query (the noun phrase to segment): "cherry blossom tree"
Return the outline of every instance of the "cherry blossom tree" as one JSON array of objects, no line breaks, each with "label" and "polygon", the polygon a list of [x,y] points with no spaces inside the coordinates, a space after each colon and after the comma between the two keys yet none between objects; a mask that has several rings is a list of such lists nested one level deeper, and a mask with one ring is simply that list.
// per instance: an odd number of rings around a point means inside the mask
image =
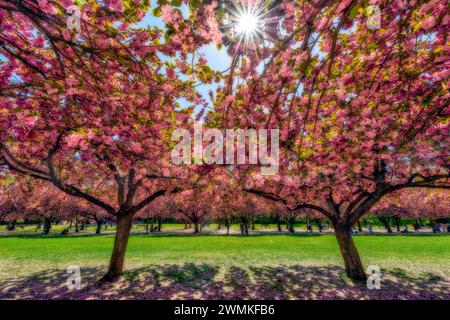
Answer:
[{"label": "cherry blossom tree", "polygon": [[[162,229],[162,223],[164,218],[169,217],[175,218],[177,214],[177,210],[171,198],[159,198],[150,204],[140,212],[137,216],[138,217],[145,219],[146,223],[146,232],[149,233],[149,223],[151,220],[150,227],[151,232],[156,231],[160,232]],[[156,221],[156,226],[153,225]]]},{"label": "cherry blossom tree", "polygon": [[392,231],[389,225],[390,219],[394,219],[397,225],[397,231],[400,232],[401,218],[417,219],[416,220],[420,227],[420,217],[426,217],[430,219],[430,222],[442,218],[446,218],[450,216],[449,204],[449,196],[447,190],[433,189],[422,189],[407,190],[403,190],[395,192],[382,199],[379,203],[372,208],[371,213],[375,214],[385,226],[388,232],[392,232]]},{"label": "cherry blossom tree", "polygon": [[184,220],[186,220],[194,225],[194,235],[202,231],[201,228],[204,223],[206,218],[210,214],[213,207],[211,206],[212,202],[211,199],[215,196],[211,190],[203,190],[199,188],[183,192],[178,195],[173,196],[173,201],[170,206],[172,212],[176,212],[179,214],[177,216]]},{"label": "cherry blossom tree", "polygon": [[[12,171],[51,183],[66,194],[86,200],[117,219],[117,231],[108,271],[103,280],[112,281],[122,274],[125,253],[134,215],[154,200],[167,194],[179,192],[194,176],[185,168],[171,166],[170,159],[170,132],[190,119],[193,108],[180,109],[179,100],[183,99],[194,106],[206,103],[195,89],[197,81],[210,81],[213,75],[200,64],[191,65],[191,57],[202,44],[221,41],[213,13],[214,3],[192,9],[189,18],[183,17],[180,10],[169,5],[162,6],[162,17],[169,31],[162,40],[163,30],[156,27],[136,28],[131,25],[141,20],[148,9],[148,1],[130,5],[127,1],[88,1],[81,9],[81,30],[70,30],[65,23],[68,17],[65,9],[73,2],[67,1],[1,0],[0,5],[0,22],[2,30],[0,37],[1,70],[0,75],[0,160]],[[111,198],[111,193],[99,195],[90,189],[100,184],[108,185],[115,196]]]},{"label": "cherry blossom tree", "polygon": [[[223,10],[229,1],[189,1],[190,11],[186,18],[179,9],[180,1],[160,1],[151,13],[162,18],[167,29],[134,27],[149,9],[149,3],[113,0],[101,2],[89,1],[80,9],[80,29],[67,27],[69,1],[0,0],[0,115],[0,163],[13,172],[50,183],[66,195],[83,199],[117,219],[117,231],[109,267],[104,279],[110,281],[121,275],[133,217],[156,199],[176,194],[177,206],[198,225],[214,207],[201,199],[223,199],[224,191],[236,199],[235,208],[238,215],[255,215],[250,194],[278,203],[291,213],[305,208],[320,213],[333,224],[347,274],[355,280],[366,280],[364,269],[351,235],[352,226],[385,197],[400,190],[414,188],[449,188],[449,164],[448,81],[450,69],[448,34],[450,20],[446,0],[408,1],[404,0],[274,1],[240,0],[236,5],[261,7],[259,20],[265,27],[252,32],[239,33],[225,25],[229,17]],[[279,129],[281,149],[278,175],[261,176],[259,165],[175,166],[170,162],[171,134],[174,129],[189,127],[196,106],[202,109],[195,117],[210,128]],[[211,70],[203,59],[196,59],[195,52],[204,45],[213,42],[225,46],[232,59],[230,67],[222,73]],[[214,82],[218,85],[211,95],[214,108],[204,115],[208,103],[197,91],[197,85]],[[369,6],[378,6],[381,15],[376,17]],[[189,107],[183,108],[179,101],[187,101]],[[199,178],[210,181],[199,186]]]},{"label": "cherry blossom tree", "polygon": [[7,230],[12,231],[15,229],[18,219],[25,218],[27,217],[29,213],[28,200],[31,194],[30,186],[22,181],[16,181],[12,175],[3,175],[0,179],[0,222],[7,222]]},{"label": "cherry blossom tree", "polygon": [[332,222],[348,276],[356,280],[365,280],[366,276],[360,257],[351,236],[351,227],[387,194],[406,188],[449,188],[448,148],[449,144],[448,105],[448,79],[450,62],[447,41],[449,20],[446,1],[369,1],[373,5],[378,5],[381,11],[380,28],[372,28],[368,22],[367,1],[334,1],[283,1],[280,5],[284,12],[277,24],[269,25],[276,32],[267,32],[246,47],[239,40],[231,41],[228,50],[233,57],[232,66],[224,84],[217,89],[214,112],[208,113],[206,121],[221,128],[279,128],[281,149],[279,175],[259,176],[259,166],[236,167],[233,174],[246,191],[286,205],[293,210],[308,208],[320,213]]}]

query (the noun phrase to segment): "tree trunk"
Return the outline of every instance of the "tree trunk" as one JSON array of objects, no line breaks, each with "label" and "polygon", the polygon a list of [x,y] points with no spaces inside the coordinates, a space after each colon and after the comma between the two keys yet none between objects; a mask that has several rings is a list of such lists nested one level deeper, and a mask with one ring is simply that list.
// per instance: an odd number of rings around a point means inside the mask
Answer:
[{"label": "tree trunk", "polygon": [[357,223],[358,227],[358,231],[361,232],[362,232],[362,226],[360,221],[358,219]]},{"label": "tree trunk", "polygon": [[335,227],[335,232],[336,238],[338,242],[341,254],[344,260],[345,267],[347,275],[352,279],[356,281],[366,281],[367,278],[357,249],[354,243],[350,232],[351,228],[344,225],[336,224]]},{"label": "tree trunk", "polygon": [[76,220],[75,223],[75,232],[78,233],[79,231],[78,224],[78,220]]},{"label": "tree trunk", "polygon": [[322,233],[323,228],[322,227],[321,220],[319,219],[315,219],[317,225],[320,233],[321,231]]},{"label": "tree trunk", "polygon": [[9,222],[7,226],[7,230],[10,231],[11,231],[15,230],[16,224],[16,220],[12,220],[14,221]]},{"label": "tree trunk", "polygon": [[100,220],[96,222],[97,224],[97,226],[95,234],[101,234],[102,221]]},{"label": "tree trunk", "polygon": [[391,219],[384,217],[380,217],[379,219],[383,224],[386,229],[386,230],[388,233],[392,233],[393,232],[390,226],[389,221]]},{"label": "tree trunk", "polygon": [[400,232],[401,230],[400,231],[401,219],[398,217],[393,218],[395,219],[396,224],[397,228],[397,232]]},{"label": "tree trunk", "polygon": [[418,217],[418,219],[416,219],[416,222],[418,229],[421,229],[422,225],[421,221]]},{"label": "tree trunk", "polygon": [[290,233],[295,233],[294,224],[295,219],[296,218],[292,219],[287,218],[286,221],[287,228]]},{"label": "tree trunk", "polygon": [[276,221],[278,231],[280,232],[282,231],[280,217],[279,215],[276,215],[275,219]]},{"label": "tree trunk", "polygon": [[111,282],[115,280],[122,275],[123,269],[126,250],[130,233],[132,227],[133,215],[127,214],[125,215],[123,214],[118,216],[117,223],[117,228],[115,237],[113,250],[107,274],[103,277],[103,281]]},{"label": "tree trunk", "polygon": [[196,220],[194,223],[194,234],[200,233],[199,232],[199,224]]},{"label": "tree trunk", "polygon": [[146,231],[146,234],[149,234],[149,217],[146,218],[146,223],[145,227]]},{"label": "tree trunk", "polygon": [[45,235],[49,234],[51,227],[51,220],[49,219],[45,219],[44,224],[43,234]]},{"label": "tree trunk", "polygon": [[157,231],[160,232],[162,228],[162,218],[161,216],[157,216]]}]

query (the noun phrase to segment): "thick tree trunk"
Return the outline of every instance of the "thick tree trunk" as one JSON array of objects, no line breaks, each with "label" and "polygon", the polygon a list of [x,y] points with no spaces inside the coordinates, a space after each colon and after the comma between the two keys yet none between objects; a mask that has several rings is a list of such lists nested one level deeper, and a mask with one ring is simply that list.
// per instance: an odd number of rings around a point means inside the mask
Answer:
[{"label": "thick tree trunk", "polygon": [[294,220],[296,219],[289,219],[285,220],[287,221],[287,228],[290,233],[295,233],[294,224]]},{"label": "thick tree trunk", "polygon": [[280,217],[279,215],[276,215],[275,219],[276,221],[278,232],[281,232],[282,231]]},{"label": "thick tree trunk", "polygon": [[227,218],[224,223],[227,230],[227,235],[229,235],[230,226],[230,222]]},{"label": "thick tree trunk", "polygon": [[194,234],[200,233],[199,232],[199,223],[198,222],[194,222]]},{"label": "thick tree trunk", "polygon": [[45,235],[49,234],[51,227],[51,220],[49,219],[45,219],[44,224],[43,234],[45,234]]},{"label": "thick tree trunk", "polygon": [[100,220],[96,222],[97,224],[97,226],[95,234],[101,234],[102,222],[101,220]]},{"label": "thick tree trunk", "polygon": [[125,215],[120,215],[117,220],[117,228],[115,237],[113,250],[107,274],[101,280],[110,282],[113,281],[122,275],[123,269],[126,250],[130,233],[132,226],[133,216],[129,214]]},{"label": "thick tree trunk", "polygon": [[367,278],[357,249],[354,243],[350,232],[351,228],[340,224],[335,224],[335,233],[339,246],[341,254],[344,260],[345,267],[347,275],[352,279],[356,281],[366,281]]}]

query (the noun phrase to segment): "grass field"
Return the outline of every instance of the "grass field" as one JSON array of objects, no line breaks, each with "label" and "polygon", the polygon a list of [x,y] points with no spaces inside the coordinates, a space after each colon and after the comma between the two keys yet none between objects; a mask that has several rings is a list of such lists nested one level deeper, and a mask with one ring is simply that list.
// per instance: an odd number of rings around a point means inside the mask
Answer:
[{"label": "grass field", "polygon": [[[450,291],[449,281],[450,259],[450,235],[360,235],[354,237],[365,266],[377,264],[390,280],[389,290],[371,293],[358,285],[350,284],[343,274],[341,258],[334,235],[256,235],[244,236],[151,234],[147,235],[133,235],[130,240],[126,258],[126,275],[128,291],[112,290],[116,294],[120,293],[120,297],[175,298],[204,298],[210,291],[211,297],[259,297],[257,293],[269,298],[311,298],[314,291],[301,291],[310,286],[318,286],[318,294],[328,294],[337,298],[344,290],[336,287],[351,288],[342,298],[356,298],[399,297],[398,288],[405,285],[402,292],[408,297],[414,292],[413,287],[419,290],[416,298],[430,296],[441,298]],[[65,283],[65,270],[70,265],[80,266],[83,274],[91,283],[105,271],[111,251],[113,240],[113,235],[44,236],[38,235],[0,237],[0,284],[0,294],[7,298],[32,297],[43,293],[42,284],[52,297],[65,297],[56,287]],[[167,290],[144,290],[142,286],[129,286],[136,280],[158,284]],[[92,297],[106,298],[98,289],[91,289]],[[305,278],[311,280],[319,276],[313,284],[301,285]],[[323,281],[323,287],[335,283],[334,290],[327,291],[319,284]],[[262,280],[271,288],[265,289],[259,285]],[[52,280],[59,279],[54,286],[49,285]],[[74,297],[90,297],[85,291],[83,296]],[[294,280],[301,274],[303,279]],[[428,285],[430,289],[422,291]]]}]

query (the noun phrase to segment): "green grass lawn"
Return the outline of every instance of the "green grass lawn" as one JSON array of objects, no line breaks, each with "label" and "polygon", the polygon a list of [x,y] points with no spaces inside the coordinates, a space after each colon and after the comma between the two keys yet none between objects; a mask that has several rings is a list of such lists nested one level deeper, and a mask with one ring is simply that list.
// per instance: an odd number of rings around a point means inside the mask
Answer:
[{"label": "green grass lawn", "polygon": [[[95,286],[96,282],[106,270],[111,252],[113,241],[113,235],[55,235],[43,236],[32,232],[19,235],[0,236],[0,299],[224,299],[450,299],[450,235],[417,234],[413,235],[360,235],[354,236],[365,266],[378,264],[383,274],[382,290],[368,290],[365,283],[353,283],[346,277],[334,235],[318,234],[277,235],[273,234],[243,236],[172,234],[136,234],[131,236],[127,253],[124,278],[120,282],[107,287]],[[66,288],[67,267],[73,265],[81,267],[83,290],[71,291]]]},{"label": "green grass lawn", "polygon": [[[152,265],[192,263],[203,263],[220,266],[237,266],[241,267],[275,265],[342,265],[341,258],[334,235],[257,235],[251,236],[165,235],[131,235],[126,258],[126,267],[130,269]],[[74,236],[16,236],[0,237],[0,279],[17,276],[48,269],[65,269],[69,265],[78,265],[82,267],[106,267],[111,253],[113,236],[109,235],[96,236],[92,235]],[[450,267],[450,235],[442,235],[362,235],[354,237],[365,265],[378,265],[383,269],[400,268],[412,273],[430,272],[448,277]]]}]

